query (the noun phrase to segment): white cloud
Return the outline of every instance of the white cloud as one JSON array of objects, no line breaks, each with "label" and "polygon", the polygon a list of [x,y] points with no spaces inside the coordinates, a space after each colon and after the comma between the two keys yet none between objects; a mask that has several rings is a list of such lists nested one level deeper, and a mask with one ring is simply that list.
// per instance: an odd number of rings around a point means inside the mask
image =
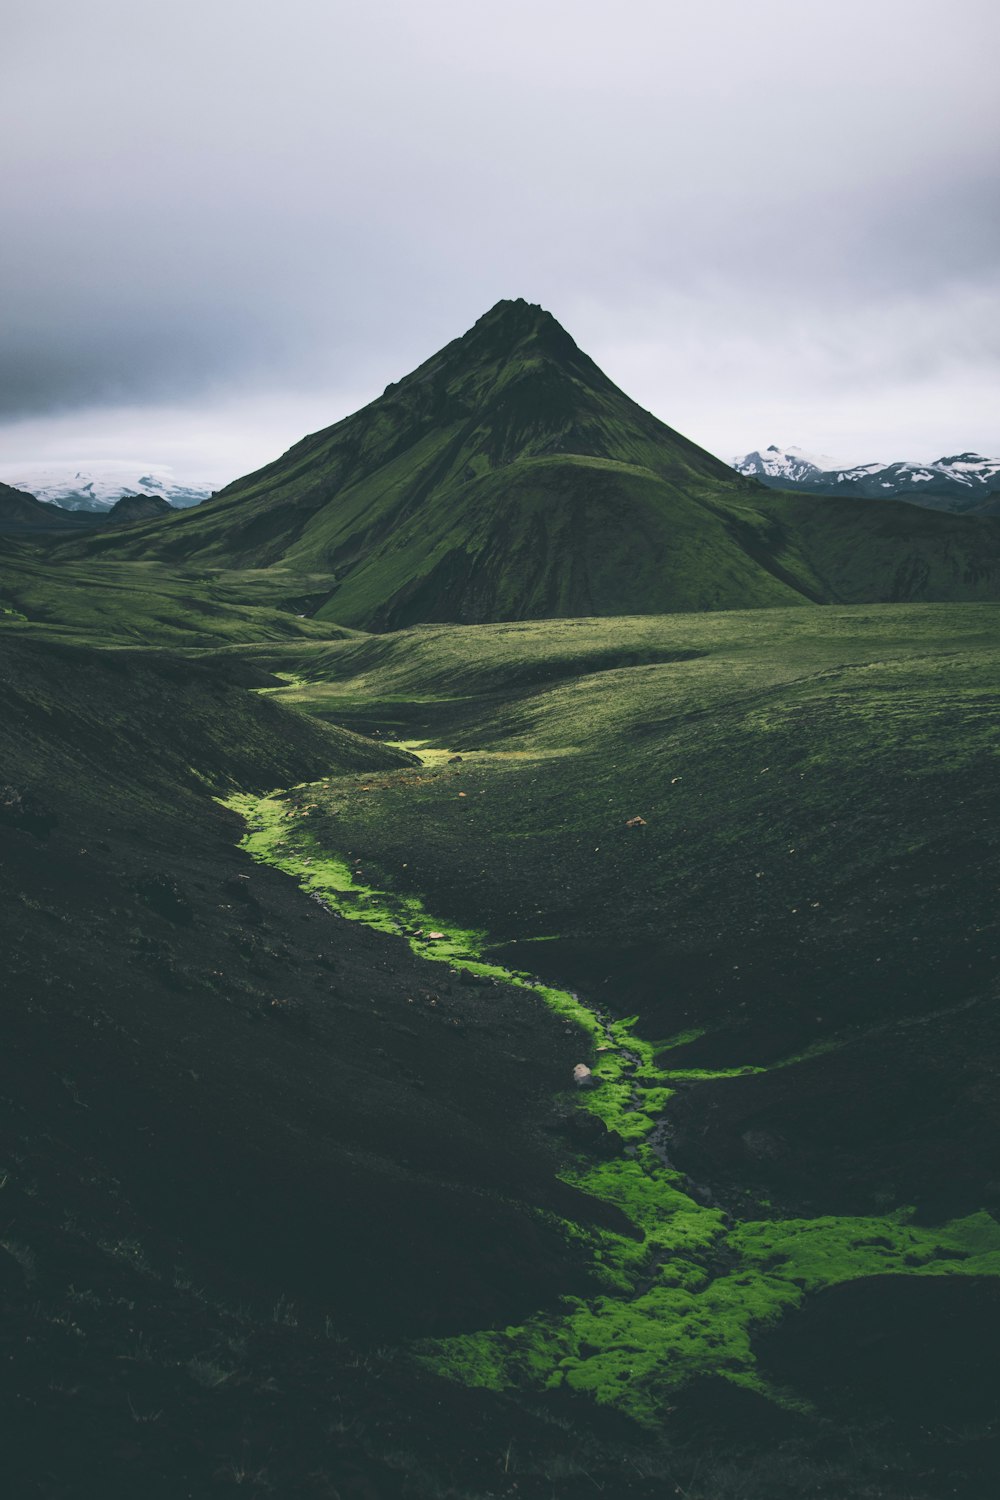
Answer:
[{"label": "white cloud", "polygon": [[351,392],[374,393],[472,323],[497,297],[521,295],[548,306],[615,379],[667,420],[725,454],[775,436],[831,451],[871,441],[881,453],[965,421],[957,446],[998,445],[989,407],[998,358],[984,331],[996,326],[998,97],[992,77],[1000,14],[992,0],[846,0],[834,8],[786,0],[718,0],[698,8],[625,0],[612,11],[600,0],[507,0],[506,4],[395,0],[364,7],[338,0],[219,0],[138,7],[130,0],[13,0],[0,69],[0,272],[8,295],[0,360],[0,450],[32,440],[47,452],[91,431],[102,447],[133,442],[177,453],[183,465],[240,468],[345,410]]},{"label": "white cloud", "polygon": [[169,468],[179,483],[216,488],[271,461],[306,434],[331,424],[377,394],[330,391],[324,394],[271,392],[182,403],[112,407],[65,412],[56,416],[29,418],[0,428],[0,480],[36,461],[73,468],[119,462],[130,467]]}]

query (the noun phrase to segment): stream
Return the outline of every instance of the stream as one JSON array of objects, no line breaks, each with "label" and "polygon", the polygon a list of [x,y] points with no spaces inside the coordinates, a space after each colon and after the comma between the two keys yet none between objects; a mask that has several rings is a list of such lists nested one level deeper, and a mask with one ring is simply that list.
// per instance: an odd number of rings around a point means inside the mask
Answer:
[{"label": "stream", "polygon": [[[405,939],[415,954],[473,977],[526,989],[581,1031],[581,1061],[592,1070],[586,1086],[575,1086],[575,1106],[599,1118],[621,1145],[609,1160],[575,1156],[559,1175],[579,1190],[618,1207],[634,1226],[635,1237],[559,1220],[554,1227],[588,1251],[601,1292],[591,1299],[565,1297],[558,1312],[537,1314],[518,1325],[414,1343],[408,1353],[454,1381],[494,1389],[571,1387],[650,1425],[658,1421],[671,1392],[696,1376],[714,1375],[762,1394],[779,1404],[804,1409],[809,1405],[792,1391],[775,1388],[756,1364],[752,1333],[799,1307],[806,1296],[845,1281],[875,1275],[1000,1275],[1000,1225],[983,1212],[935,1228],[917,1225],[906,1206],[882,1216],[734,1221],[713,1202],[710,1189],[694,1184],[670,1162],[663,1114],[677,1085],[765,1071],[760,1067],[717,1070],[672,1070],[662,1061],[693,1036],[692,1032],[655,1044],[638,1035],[639,1017],[616,1017],[575,994],[489,960],[489,935],[431,914],[416,894],[383,890],[366,883],[362,865],[318,844],[308,815],[324,798],[326,781],[263,796],[233,795],[223,804],[242,815],[247,829],[241,845],[253,859],[285,872],[335,916]],[[432,763],[441,764],[448,752],[437,750]]]}]

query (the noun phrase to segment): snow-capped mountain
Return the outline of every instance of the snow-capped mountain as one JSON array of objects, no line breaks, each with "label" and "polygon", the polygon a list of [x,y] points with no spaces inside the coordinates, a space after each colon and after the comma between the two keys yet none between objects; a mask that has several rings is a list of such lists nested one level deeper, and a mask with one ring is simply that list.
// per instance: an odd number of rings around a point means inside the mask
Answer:
[{"label": "snow-capped mountain", "polygon": [[771,480],[794,484],[810,482],[815,476],[834,470],[836,465],[834,460],[823,455],[811,455],[796,447],[785,449],[772,445],[762,451],[755,451],[731,460],[733,467],[744,474],[759,478],[764,482]]},{"label": "snow-capped mountain", "polygon": [[125,495],[154,494],[161,496],[178,509],[198,504],[212,493],[212,486],[178,482],[168,466],[141,466],[121,461],[108,460],[83,466],[28,463],[17,465],[0,465],[0,481],[34,496],[38,499],[71,510],[108,511]]},{"label": "snow-capped mountain", "polygon": [[943,457],[927,464],[904,461],[888,464],[872,463],[843,468],[822,457],[812,457],[795,448],[783,449],[773,444],[762,451],[756,451],[732,460],[733,467],[771,487],[823,494],[837,494],[858,498],[903,499],[932,508],[951,511],[975,511],[989,504],[1000,488],[1000,459],[991,459],[969,452]]}]

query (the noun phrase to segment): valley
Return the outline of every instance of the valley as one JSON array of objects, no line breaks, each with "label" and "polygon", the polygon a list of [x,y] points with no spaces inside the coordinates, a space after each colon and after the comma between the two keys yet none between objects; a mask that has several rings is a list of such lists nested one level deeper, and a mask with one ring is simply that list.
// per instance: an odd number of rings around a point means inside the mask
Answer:
[{"label": "valley", "polygon": [[[65,1376],[58,1390],[23,1385],[9,1397],[76,1428],[96,1463],[119,1423],[158,1412],[174,1456],[141,1442],[121,1490],[186,1475],[207,1494],[256,1462],[281,1484],[302,1483],[282,1432],[290,1420],[278,1386],[332,1391],[354,1414],[334,1444],[300,1413],[287,1429],[336,1484],[344,1471],[386,1493],[442,1483],[478,1493],[474,1474],[498,1427],[516,1432],[518,1493],[558,1493],[568,1450],[613,1493],[654,1494],[667,1474],[700,1493],[911,1492],[915,1464],[932,1496],[956,1475],[976,1493],[992,1453],[989,1376],[976,1354],[981,1319],[995,1306],[996,653],[990,606],[913,606],[423,628],[382,636],[228,642],[177,651],[120,645],[112,651],[9,626],[4,659],[6,756],[22,791],[6,801],[8,909],[20,911],[9,989],[6,1083],[15,1141],[6,1201],[17,1206],[6,1242],[27,1265],[21,1328]],[[856,1371],[882,1361],[878,1400],[850,1396]],[[466,1410],[467,1432],[453,1442],[427,1408]],[[145,1325],[137,1357],[117,1306]],[[798,1326],[812,1319],[812,1355],[803,1366]],[[187,1446],[207,1422],[207,1465]],[[592,1067],[595,1087],[578,1089],[573,1067]]]},{"label": "valley", "polygon": [[690,1500],[986,1500],[999,1479],[995,1338],[1000,1330],[1000,1212],[997,988],[1000,772],[1000,522],[763,490],[633,405],[539,308],[504,302],[382,398],[197,507],[113,531],[0,538],[0,909],[4,914],[0,1272],[11,1493],[33,1499],[255,1495],[550,1500],[590,1491],[637,1500],[678,1492]]}]

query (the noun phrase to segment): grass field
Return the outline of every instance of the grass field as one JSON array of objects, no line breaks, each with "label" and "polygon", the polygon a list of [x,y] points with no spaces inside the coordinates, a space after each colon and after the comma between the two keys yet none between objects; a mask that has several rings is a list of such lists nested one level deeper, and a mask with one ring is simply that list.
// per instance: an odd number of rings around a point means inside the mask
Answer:
[{"label": "grass field", "polygon": [[142,645],[172,647],[317,637],[328,639],[337,627],[319,627],[305,617],[313,592],[324,589],[325,580],[291,574],[280,568],[264,572],[240,572],[223,569],[174,570],[157,563],[75,560],[54,556],[44,549],[0,537],[0,625],[8,630],[30,623],[33,635],[97,645]]}]

